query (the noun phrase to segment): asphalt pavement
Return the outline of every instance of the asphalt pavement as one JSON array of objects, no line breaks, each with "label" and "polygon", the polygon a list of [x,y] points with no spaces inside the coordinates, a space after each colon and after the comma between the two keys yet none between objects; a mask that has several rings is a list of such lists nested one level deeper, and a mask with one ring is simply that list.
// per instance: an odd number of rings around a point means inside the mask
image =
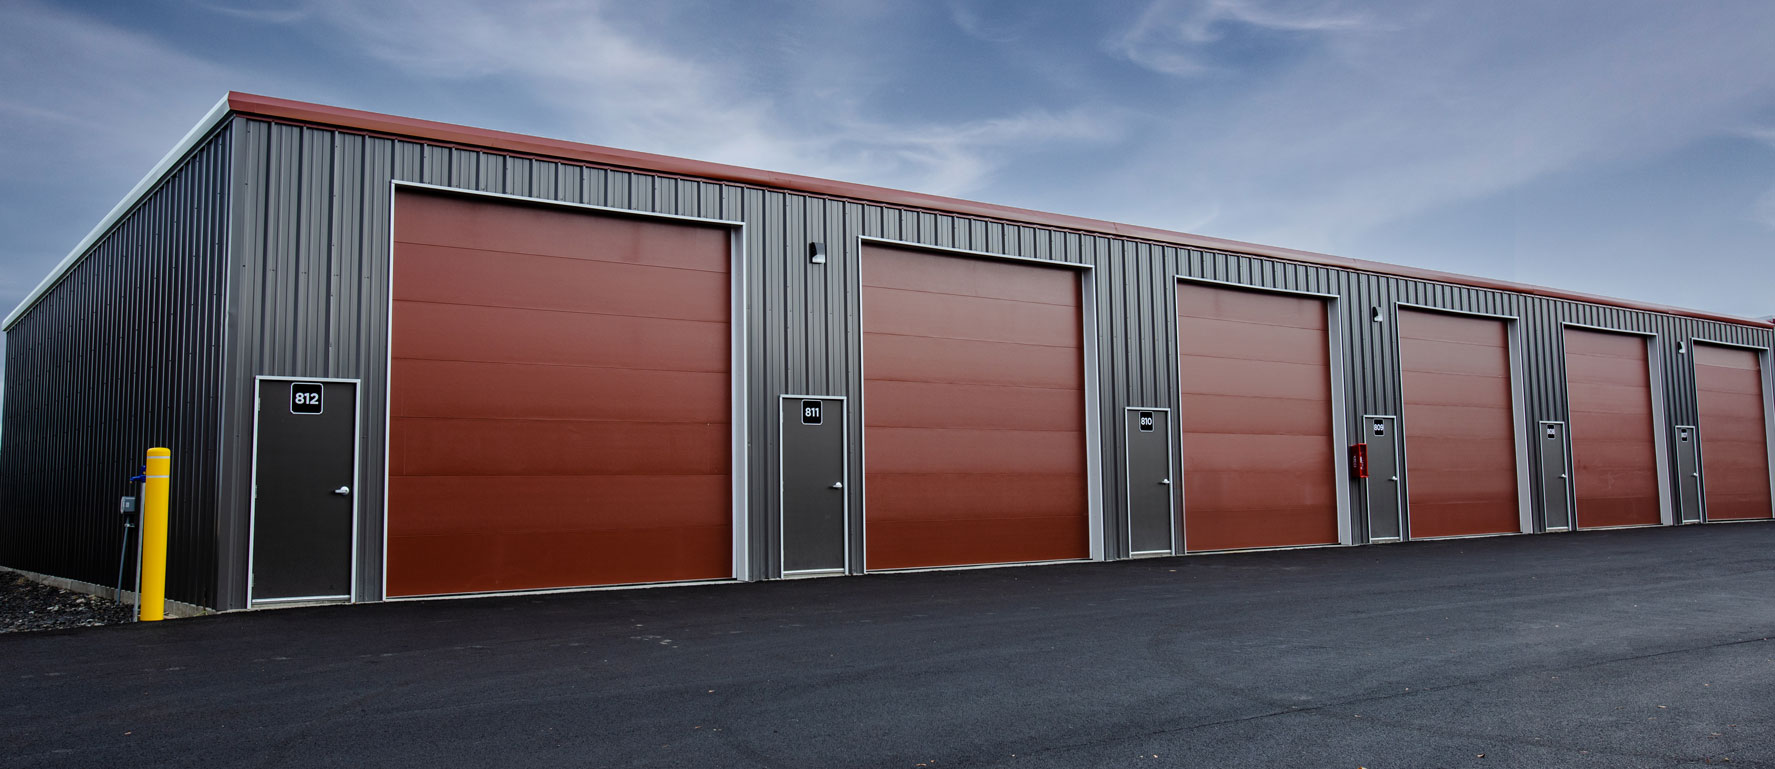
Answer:
[{"label": "asphalt pavement", "polygon": [[177,621],[0,635],[0,766],[480,767],[1367,767],[1775,767],[1775,524],[1753,523],[1410,543],[1392,545],[825,579],[257,611]]}]

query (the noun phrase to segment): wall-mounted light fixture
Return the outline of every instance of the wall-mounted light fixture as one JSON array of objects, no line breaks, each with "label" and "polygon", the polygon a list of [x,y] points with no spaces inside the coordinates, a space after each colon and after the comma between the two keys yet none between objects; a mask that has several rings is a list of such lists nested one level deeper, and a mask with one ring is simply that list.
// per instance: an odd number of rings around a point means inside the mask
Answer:
[{"label": "wall-mounted light fixture", "polygon": [[1373,321],[1377,323],[1385,323],[1385,318],[1383,308],[1379,306],[1373,306]]},{"label": "wall-mounted light fixture", "polygon": [[1677,349],[1677,354],[1685,354],[1687,350],[1686,349],[1686,342],[1682,340],[1678,340]]},{"label": "wall-mounted light fixture", "polygon": [[824,264],[827,260],[827,256],[826,245],[821,242],[810,242],[808,249],[810,263],[817,264]]}]

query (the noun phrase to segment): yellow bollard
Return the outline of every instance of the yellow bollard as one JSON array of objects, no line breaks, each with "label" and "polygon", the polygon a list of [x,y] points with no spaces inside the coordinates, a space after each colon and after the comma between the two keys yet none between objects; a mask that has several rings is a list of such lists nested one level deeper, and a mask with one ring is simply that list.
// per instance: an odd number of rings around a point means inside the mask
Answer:
[{"label": "yellow bollard", "polygon": [[164,617],[166,561],[168,533],[168,506],[171,451],[165,448],[151,448],[147,451],[141,538],[141,587],[139,621],[161,621]]}]

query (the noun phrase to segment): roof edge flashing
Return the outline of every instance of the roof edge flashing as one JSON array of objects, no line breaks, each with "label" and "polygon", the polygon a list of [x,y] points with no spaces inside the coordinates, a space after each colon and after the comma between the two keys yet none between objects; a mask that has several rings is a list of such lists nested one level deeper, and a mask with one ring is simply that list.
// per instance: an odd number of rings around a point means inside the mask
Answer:
[{"label": "roof edge flashing", "polygon": [[230,114],[230,98],[224,95],[209,111],[101,220],[0,323],[0,330],[8,331],[69,272],[77,265],[89,250],[107,235],[109,231],[157,187],[197,144]]}]

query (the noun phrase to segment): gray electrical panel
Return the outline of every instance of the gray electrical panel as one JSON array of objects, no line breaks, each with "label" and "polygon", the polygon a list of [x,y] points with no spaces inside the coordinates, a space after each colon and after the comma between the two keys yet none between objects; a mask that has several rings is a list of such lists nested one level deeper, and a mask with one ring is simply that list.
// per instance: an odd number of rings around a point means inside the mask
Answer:
[{"label": "gray electrical panel", "polygon": [[1363,481],[1368,508],[1371,541],[1395,541],[1402,537],[1402,507],[1397,421],[1394,416],[1365,416],[1360,442],[1367,444],[1367,478]]},{"label": "gray electrical panel", "polygon": [[1572,527],[1571,507],[1572,501],[1572,491],[1569,460],[1569,439],[1564,422],[1544,421],[1538,424],[1539,460],[1539,474],[1544,512],[1544,525],[1547,531],[1565,531]]},{"label": "gray electrical panel", "polygon": [[843,572],[846,568],[847,523],[845,400],[841,398],[802,396],[784,396],[781,402],[781,537],[782,573]]},{"label": "gray electrical panel", "polygon": [[1703,520],[1702,478],[1699,454],[1699,435],[1696,426],[1676,426],[1677,437],[1676,449],[1679,484],[1680,519],[1682,523],[1697,523]]}]

